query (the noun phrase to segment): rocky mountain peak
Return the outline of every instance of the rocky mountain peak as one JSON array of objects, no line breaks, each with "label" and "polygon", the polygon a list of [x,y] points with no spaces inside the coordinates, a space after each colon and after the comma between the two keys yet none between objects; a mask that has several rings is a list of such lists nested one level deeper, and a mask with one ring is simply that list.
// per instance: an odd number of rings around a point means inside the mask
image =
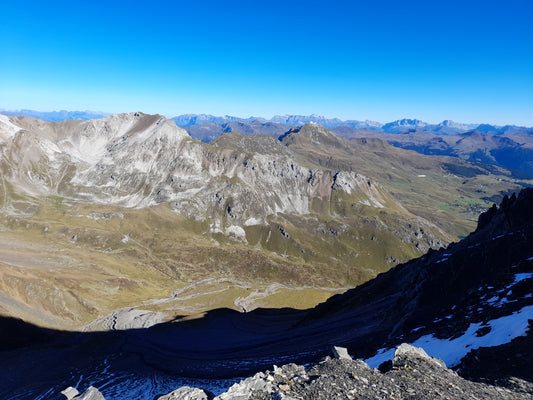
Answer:
[{"label": "rocky mountain peak", "polygon": [[285,144],[293,143],[294,141],[309,140],[314,144],[320,145],[321,144],[331,143],[338,144],[340,141],[337,136],[319,124],[313,122],[309,122],[300,127],[291,129],[278,139]]},{"label": "rocky mountain peak", "polygon": [[526,188],[519,193],[518,196],[514,192],[511,196],[505,195],[499,207],[495,204],[488,210],[479,216],[476,233],[483,233],[491,235],[497,235],[505,231],[519,227],[519,226],[533,223],[533,188]]}]

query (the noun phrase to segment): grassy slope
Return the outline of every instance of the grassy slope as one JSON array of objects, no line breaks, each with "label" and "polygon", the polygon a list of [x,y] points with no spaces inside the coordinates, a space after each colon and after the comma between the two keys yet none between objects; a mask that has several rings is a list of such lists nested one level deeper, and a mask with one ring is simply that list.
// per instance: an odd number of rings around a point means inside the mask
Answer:
[{"label": "grassy slope", "polygon": [[[144,305],[143,309],[172,309],[179,314],[191,314],[219,307],[240,308],[233,303],[239,297],[245,298],[255,291],[267,293],[254,297],[248,307],[279,305],[305,308],[323,301],[333,293],[329,290],[305,290],[306,296],[293,296],[291,287],[324,286],[340,287],[342,282],[313,273],[313,267],[305,261],[237,243],[223,237],[217,242],[207,232],[207,224],[184,218],[171,211],[167,206],[138,210],[83,205],[65,206],[57,199],[50,199],[40,204],[35,215],[17,217],[5,215],[0,221],[0,287],[8,296],[0,296],[0,305],[6,313],[12,313],[27,320],[50,326],[80,326],[115,309],[143,304],[148,299],[167,299],[173,291],[209,278],[215,281],[195,286],[189,296],[183,294],[162,306]],[[282,282],[288,285],[269,292],[270,282]],[[90,219],[94,216],[101,217],[105,215],[110,219]],[[269,300],[271,294],[274,300],[271,305]]]},{"label": "grassy slope", "polygon": [[374,179],[388,189],[411,212],[435,223],[448,233],[456,237],[465,236],[475,228],[477,217],[482,210],[489,207],[505,193],[521,190],[521,182],[533,185],[533,181],[518,181],[512,178],[510,172],[498,167],[471,164],[457,158],[434,156],[424,156],[412,151],[396,148],[379,139],[358,139],[348,140],[337,137],[335,142],[317,146],[304,138],[299,138],[295,141],[286,143],[296,156],[298,161],[311,167],[352,170]]}]

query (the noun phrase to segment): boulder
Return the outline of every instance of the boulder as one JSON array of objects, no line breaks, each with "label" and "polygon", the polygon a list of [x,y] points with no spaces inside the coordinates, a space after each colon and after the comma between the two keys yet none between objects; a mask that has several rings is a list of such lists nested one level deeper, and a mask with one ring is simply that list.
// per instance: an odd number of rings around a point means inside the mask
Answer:
[{"label": "boulder", "polygon": [[184,386],[170,393],[160,397],[156,400],[207,400],[208,398],[207,394],[201,389],[197,388],[193,388],[186,386]]},{"label": "boulder", "polygon": [[335,359],[345,359],[350,360],[352,359],[349,354],[346,348],[343,347],[333,346],[331,351]]},{"label": "boulder", "polygon": [[231,386],[228,391],[214,398],[214,400],[248,400],[254,395],[260,394],[267,395],[270,397],[273,391],[272,383],[266,380],[267,376],[265,373],[260,372],[253,376]]},{"label": "boulder", "polygon": [[400,368],[405,366],[410,365],[418,360],[422,360],[433,364],[437,366],[445,369],[447,368],[444,362],[440,359],[434,358],[428,355],[422,348],[418,348],[408,344],[403,343],[396,349],[392,363],[392,367]]},{"label": "boulder", "polygon": [[62,394],[68,399],[66,400],[71,400],[76,397],[79,393],[78,390],[72,387],[69,387],[62,391],[61,390],[61,394]]}]

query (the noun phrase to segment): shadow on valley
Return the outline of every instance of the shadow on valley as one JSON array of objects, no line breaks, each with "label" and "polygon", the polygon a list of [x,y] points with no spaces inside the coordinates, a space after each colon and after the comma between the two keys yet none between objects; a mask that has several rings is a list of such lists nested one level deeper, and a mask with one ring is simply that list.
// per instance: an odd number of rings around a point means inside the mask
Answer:
[{"label": "shadow on valley", "polygon": [[[237,377],[290,362],[303,363],[317,360],[328,353],[331,345],[345,346],[355,357],[368,358],[380,349],[393,347],[403,342],[413,342],[426,334],[438,339],[457,338],[464,334],[471,324],[488,322],[517,312],[533,304],[530,294],[533,282],[533,189],[525,189],[517,196],[506,197],[499,208],[495,206],[480,216],[477,230],[462,241],[401,265],[356,288],[336,296],[310,310],[278,309],[257,309],[247,313],[226,309],[211,310],[197,320],[183,317],[145,329],[101,332],[70,332],[41,328],[13,318],[0,318],[0,397],[7,398],[21,388],[28,387],[43,391],[91,371],[102,370],[112,375],[151,376],[158,373],[181,377],[212,378]],[[506,375],[505,362],[499,361],[500,375]],[[476,361],[471,359],[469,372],[476,370]],[[475,334],[482,336],[489,333],[481,330]],[[533,375],[523,377],[533,381]]]}]

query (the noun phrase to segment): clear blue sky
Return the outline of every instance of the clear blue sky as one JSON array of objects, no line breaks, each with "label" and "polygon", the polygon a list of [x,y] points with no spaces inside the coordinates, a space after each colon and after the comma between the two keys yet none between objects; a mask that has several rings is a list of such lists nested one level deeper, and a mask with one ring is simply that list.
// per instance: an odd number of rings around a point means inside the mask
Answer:
[{"label": "clear blue sky", "polygon": [[1,8],[0,37],[0,108],[48,111],[61,109],[115,112],[141,111],[172,116],[184,113],[204,113],[270,117],[275,114],[316,114],[345,119],[370,119],[384,122],[407,117],[433,122],[449,119],[461,122],[533,125],[533,0],[520,0],[328,1],[144,1],[4,1]]}]

